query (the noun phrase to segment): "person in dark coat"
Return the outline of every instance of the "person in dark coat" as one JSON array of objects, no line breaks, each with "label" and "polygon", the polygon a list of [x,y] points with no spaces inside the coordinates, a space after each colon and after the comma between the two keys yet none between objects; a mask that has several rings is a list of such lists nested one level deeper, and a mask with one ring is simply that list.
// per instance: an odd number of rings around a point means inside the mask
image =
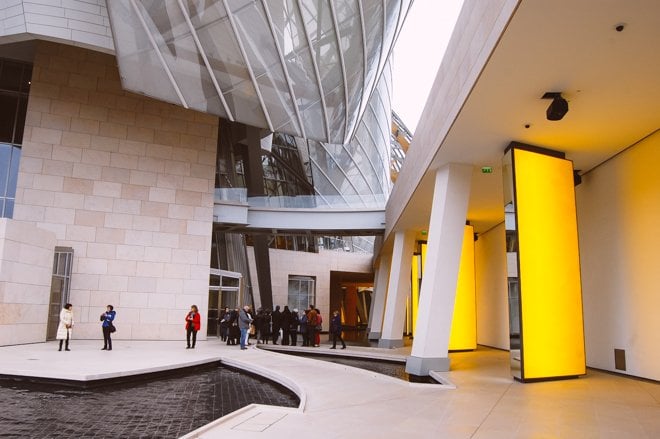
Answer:
[{"label": "person in dark coat", "polygon": [[231,319],[231,314],[228,307],[226,307],[219,317],[219,321],[220,333],[221,341],[226,341],[228,336],[230,317]]},{"label": "person in dark coat", "polygon": [[114,328],[113,322],[116,316],[116,313],[112,305],[107,305],[105,313],[101,314],[100,319],[102,322],[102,329],[104,340],[104,346],[101,350],[112,350],[112,342],[111,335],[113,326]]},{"label": "person in dark coat", "polygon": [[258,327],[257,328],[259,332],[259,338],[262,344],[268,344],[270,334],[271,320],[271,314],[269,308],[263,311]]},{"label": "person in dark coat", "polygon": [[282,341],[282,345],[290,345],[290,328],[291,320],[292,316],[288,306],[284,306],[284,309],[282,313],[281,320],[281,325],[283,334]]},{"label": "person in dark coat", "polygon": [[277,305],[271,316],[272,322],[272,340],[274,345],[278,345],[277,340],[278,340],[282,322],[282,314],[280,310],[280,306]]},{"label": "person in dark coat", "polygon": [[342,327],[341,318],[338,311],[334,311],[331,319],[330,326],[330,332],[332,336],[333,346],[329,349],[336,349],[337,340],[341,341],[342,345],[341,349],[345,349],[346,345],[342,337]]},{"label": "person in dark coat", "polygon": [[238,344],[240,336],[240,331],[238,327],[238,309],[236,309],[230,312],[229,331],[227,341],[227,345],[234,345]]},{"label": "person in dark coat", "polygon": [[302,346],[304,347],[309,346],[308,327],[307,329],[308,319],[307,314],[304,310],[301,315],[299,320],[300,324],[300,333],[302,337]]},{"label": "person in dark coat", "polygon": [[291,321],[289,326],[289,330],[291,341],[292,346],[297,346],[297,336],[299,324],[299,320],[298,309],[294,309],[291,315]]}]

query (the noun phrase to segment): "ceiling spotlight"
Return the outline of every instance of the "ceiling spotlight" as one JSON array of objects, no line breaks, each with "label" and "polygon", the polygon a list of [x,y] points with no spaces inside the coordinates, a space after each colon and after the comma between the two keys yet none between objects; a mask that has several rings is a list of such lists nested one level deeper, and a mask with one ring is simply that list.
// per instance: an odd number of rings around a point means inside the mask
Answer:
[{"label": "ceiling spotlight", "polygon": [[557,121],[562,119],[568,111],[568,102],[561,96],[561,92],[546,92],[542,97],[542,99],[552,99],[551,103],[547,109],[546,114],[547,119],[551,121]]}]

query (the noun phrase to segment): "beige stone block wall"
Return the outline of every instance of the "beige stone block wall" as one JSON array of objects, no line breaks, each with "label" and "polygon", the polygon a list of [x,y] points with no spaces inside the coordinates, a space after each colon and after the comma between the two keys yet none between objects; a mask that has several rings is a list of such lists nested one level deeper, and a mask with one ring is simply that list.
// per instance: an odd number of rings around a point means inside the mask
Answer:
[{"label": "beige stone block wall", "polygon": [[184,337],[184,317],[191,304],[197,304],[205,315],[207,306],[217,128],[217,118],[123,91],[114,56],[69,46],[40,42],[35,57],[14,218],[53,232],[59,245],[75,248],[70,301],[77,317],[75,338],[101,338],[99,316],[109,302],[117,311],[117,339],[180,339]]},{"label": "beige stone block wall", "polygon": [[45,341],[47,322],[55,238],[53,233],[40,229],[33,225],[0,217],[0,346],[5,345],[40,342]]}]

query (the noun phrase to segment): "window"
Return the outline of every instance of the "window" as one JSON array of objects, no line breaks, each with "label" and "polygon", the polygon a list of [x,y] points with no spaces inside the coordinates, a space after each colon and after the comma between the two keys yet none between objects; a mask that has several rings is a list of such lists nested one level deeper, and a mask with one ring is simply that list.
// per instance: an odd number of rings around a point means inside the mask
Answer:
[{"label": "window", "polygon": [[27,104],[32,72],[32,65],[3,59],[0,59],[0,216],[9,218],[13,216],[17,178],[26,116]]},{"label": "window", "polygon": [[291,309],[297,308],[299,310],[305,310],[311,305],[316,305],[315,294],[315,277],[309,276],[304,276],[290,275],[288,283],[288,304]]}]

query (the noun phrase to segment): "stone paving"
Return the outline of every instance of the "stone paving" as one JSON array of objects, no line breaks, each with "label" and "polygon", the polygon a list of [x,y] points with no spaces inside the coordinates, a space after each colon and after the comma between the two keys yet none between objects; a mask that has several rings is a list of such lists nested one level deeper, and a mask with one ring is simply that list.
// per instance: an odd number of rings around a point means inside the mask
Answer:
[{"label": "stone paving", "polygon": [[47,385],[0,382],[0,437],[17,438],[92,438],[101,437],[124,438],[177,438],[218,418],[252,403],[290,407],[297,407],[300,401],[292,392],[276,384],[224,367],[215,367],[208,370],[190,372],[176,377],[162,378],[140,383],[110,385],[92,389],[76,389]]}]

